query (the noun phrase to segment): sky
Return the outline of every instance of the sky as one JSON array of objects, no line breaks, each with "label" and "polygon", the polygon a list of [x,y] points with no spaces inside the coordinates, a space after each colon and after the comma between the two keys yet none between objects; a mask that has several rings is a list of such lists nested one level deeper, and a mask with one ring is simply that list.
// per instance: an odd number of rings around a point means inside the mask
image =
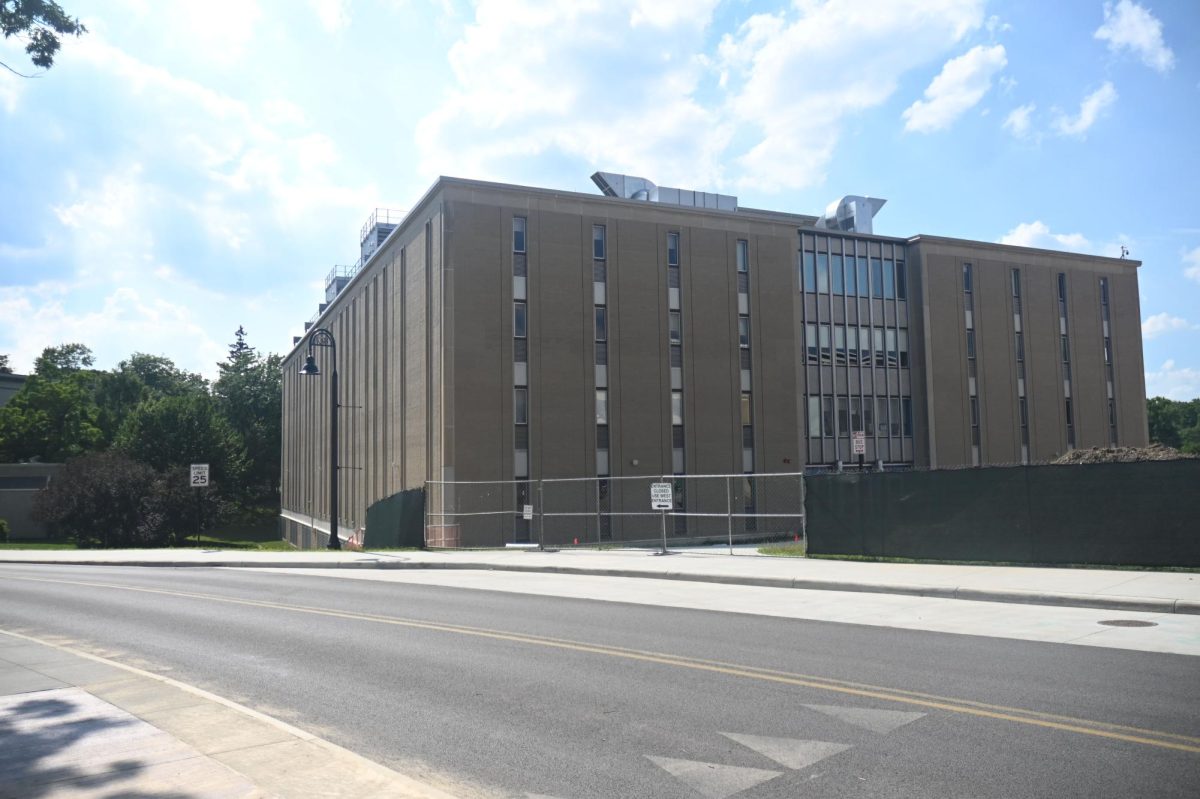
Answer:
[{"label": "sky", "polygon": [[[44,347],[78,340],[92,348],[99,368],[110,368],[134,352],[159,354],[212,379],[239,325],[260,352],[287,352],[322,299],[328,271],[357,260],[359,229],[376,207],[406,211],[442,175],[596,193],[588,177],[596,170],[642,175],[661,185],[735,194],[744,206],[815,214],[846,193],[888,198],[874,232],[896,236],[929,234],[1110,255],[1138,258],[1147,395],[1200,398],[1200,4],[1193,0],[1012,0],[793,0],[558,0],[58,0],[89,32],[65,41],[52,70],[30,80],[0,69],[0,350],[24,374]],[[0,41],[0,60],[21,72],[33,71],[19,41]]]}]

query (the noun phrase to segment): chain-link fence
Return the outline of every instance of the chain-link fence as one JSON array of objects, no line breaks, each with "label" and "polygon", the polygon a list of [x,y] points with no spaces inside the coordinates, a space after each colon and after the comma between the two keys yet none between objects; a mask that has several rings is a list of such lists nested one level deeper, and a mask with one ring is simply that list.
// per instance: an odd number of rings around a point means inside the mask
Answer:
[{"label": "chain-link fence", "polygon": [[[553,547],[580,545],[657,545],[665,539],[677,544],[726,543],[801,537],[805,535],[804,478],[802,473],[686,475],[619,477],[550,478],[538,480],[473,482],[427,481],[425,545],[440,548],[487,547],[518,545]],[[667,483],[672,487],[671,509],[652,510],[650,496],[653,483]]]}]

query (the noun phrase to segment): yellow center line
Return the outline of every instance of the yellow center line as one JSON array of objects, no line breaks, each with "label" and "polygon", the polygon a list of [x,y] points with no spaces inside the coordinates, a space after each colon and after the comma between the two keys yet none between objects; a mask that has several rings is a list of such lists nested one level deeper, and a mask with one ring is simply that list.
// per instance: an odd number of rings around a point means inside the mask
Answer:
[{"label": "yellow center line", "polygon": [[797,674],[756,667],[538,635],[406,618],[191,592],[104,583],[4,575],[4,579],[110,589],[195,599],[360,621],[365,621],[430,631],[451,633],[650,663],[747,679],[819,690],[998,720],[1181,751],[1200,753],[1200,738],[1172,733],[934,695],[816,676]]}]

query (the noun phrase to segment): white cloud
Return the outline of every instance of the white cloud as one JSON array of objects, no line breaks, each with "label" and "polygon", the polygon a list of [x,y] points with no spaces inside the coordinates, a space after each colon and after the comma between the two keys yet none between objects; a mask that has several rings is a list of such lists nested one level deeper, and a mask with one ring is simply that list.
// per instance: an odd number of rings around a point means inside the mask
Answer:
[{"label": "white cloud", "polygon": [[1195,330],[1200,329],[1200,325],[1193,324],[1182,318],[1173,316],[1165,311],[1146,318],[1142,323],[1142,334],[1144,340],[1150,340],[1170,332],[1186,330]]},{"label": "white cloud", "polygon": [[308,0],[310,7],[316,15],[323,28],[329,33],[336,34],[346,29],[350,23],[349,0]]},{"label": "white cloud", "polygon": [[1032,130],[1031,116],[1036,107],[1032,102],[1021,106],[1010,112],[1003,123],[1002,127],[1016,137],[1022,139],[1028,138]]},{"label": "white cloud", "polygon": [[[983,25],[982,0],[833,0],[824,4],[800,3],[777,13],[752,15],[711,49],[706,46],[715,1],[657,3],[646,0],[528,3],[517,13],[502,0],[482,0],[449,55],[455,82],[438,107],[421,119],[416,134],[422,175],[463,174],[499,180],[525,176],[562,157],[597,168],[643,175],[665,185],[723,190],[739,187],[774,189],[812,185],[821,180],[847,118],[887,101],[903,73],[937,58]],[[843,32],[854,31],[854,57],[848,60]]]},{"label": "white cloud", "polygon": [[1117,91],[1111,82],[1106,82],[1098,89],[1083,99],[1078,116],[1072,118],[1060,112],[1056,116],[1053,126],[1057,133],[1064,136],[1083,136],[1106,110],[1115,103],[1118,97]]},{"label": "white cloud", "polygon": [[1184,401],[1200,397],[1200,369],[1177,366],[1173,359],[1169,359],[1157,370],[1149,370],[1145,371],[1146,397],[1159,396]]},{"label": "white cloud", "polygon": [[1174,52],[1164,43],[1161,22],[1147,8],[1129,0],[1119,0],[1118,4],[1104,3],[1104,22],[1094,33],[1094,38],[1106,42],[1110,51],[1116,53],[1127,50],[1138,56],[1144,64],[1162,73],[1172,70],[1175,59]]},{"label": "white cloud", "polygon": [[1039,220],[1029,223],[1020,224],[1000,238],[1000,243],[1034,248],[1064,250],[1078,252],[1093,252],[1094,248],[1090,241],[1081,233],[1059,234],[1052,233],[1047,225]]},{"label": "white cloud", "polygon": [[947,61],[940,72],[925,89],[924,98],[913,103],[902,114],[906,131],[927,133],[947,128],[962,114],[977,104],[991,87],[993,76],[1008,63],[1003,45],[986,46],[978,45],[962,55]]},{"label": "white cloud", "polygon": [[1196,247],[1189,252],[1185,253],[1183,257],[1183,261],[1185,266],[1184,272],[1185,276],[1200,283],[1200,247]]}]

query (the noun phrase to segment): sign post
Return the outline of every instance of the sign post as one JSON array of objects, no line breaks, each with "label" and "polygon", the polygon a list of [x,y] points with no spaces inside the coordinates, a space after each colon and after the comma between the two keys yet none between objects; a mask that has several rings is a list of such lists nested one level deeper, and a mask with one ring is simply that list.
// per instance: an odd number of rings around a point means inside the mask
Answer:
[{"label": "sign post", "polygon": [[865,447],[865,431],[852,431],[852,453],[858,456],[860,472],[864,471]]},{"label": "sign post", "polygon": [[651,483],[651,498],[652,510],[659,510],[661,519],[662,545],[660,554],[667,555],[666,520],[666,512],[673,508],[673,494],[672,485],[668,482]]},{"label": "sign post", "polygon": [[[195,488],[202,489],[209,487],[210,468],[207,463],[190,465],[189,485]],[[202,494],[197,491],[196,530],[196,543],[199,547],[202,528]]]}]

